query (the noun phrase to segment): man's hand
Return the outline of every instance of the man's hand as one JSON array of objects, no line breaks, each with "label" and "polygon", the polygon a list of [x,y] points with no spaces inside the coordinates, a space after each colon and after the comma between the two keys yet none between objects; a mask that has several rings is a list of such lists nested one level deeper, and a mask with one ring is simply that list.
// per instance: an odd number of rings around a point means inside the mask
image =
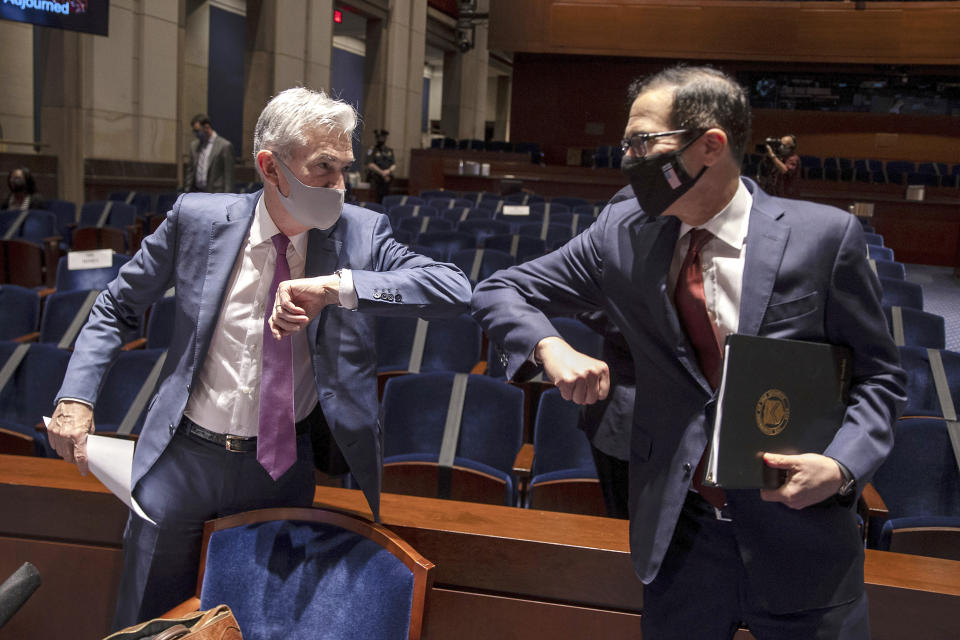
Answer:
[{"label": "man's hand", "polygon": [[765,144],[766,150],[767,150],[767,154],[771,159],[775,159],[777,157],[771,146],[769,144]]},{"label": "man's hand", "polygon": [[58,404],[51,418],[47,431],[50,444],[64,460],[76,463],[81,474],[86,475],[87,469],[86,441],[88,434],[94,432],[93,417],[93,409],[84,403],[68,400],[62,400]]},{"label": "man's hand", "polygon": [[303,328],[327,306],[339,304],[340,275],[335,274],[326,276],[298,279],[281,282],[278,287],[273,311],[269,323],[273,337],[278,340]]},{"label": "man's hand", "polygon": [[787,479],[782,486],[774,490],[761,490],[761,497],[764,501],[781,502],[794,509],[801,509],[824,500],[837,493],[844,481],[843,475],[836,460],[829,457],[817,454],[785,455],[764,453],[764,462],[771,468],[787,470]]},{"label": "man's hand", "polygon": [[608,365],[603,361],[595,359],[577,351],[559,337],[548,337],[541,340],[535,348],[535,358],[542,363],[546,377],[553,382],[560,391],[563,398],[579,404],[592,404],[607,397],[610,385],[610,377]]}]

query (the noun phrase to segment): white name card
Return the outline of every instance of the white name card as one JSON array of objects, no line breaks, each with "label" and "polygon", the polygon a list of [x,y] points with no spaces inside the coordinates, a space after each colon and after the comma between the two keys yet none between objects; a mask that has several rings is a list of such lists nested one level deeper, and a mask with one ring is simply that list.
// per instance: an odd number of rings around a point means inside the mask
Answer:
[{"label": "white name card", "polygon": [[502,209],[503,216],[530,216],[530,207],[527,205],[504,205]]},{"label": "white name card", "polygon": [[112,256],[114,252],[110,249],[100,249],[102,250],[79,251],[72,251],[67,253],[68,263],[68,270],[80,270],[111,267],[113,262]]}]

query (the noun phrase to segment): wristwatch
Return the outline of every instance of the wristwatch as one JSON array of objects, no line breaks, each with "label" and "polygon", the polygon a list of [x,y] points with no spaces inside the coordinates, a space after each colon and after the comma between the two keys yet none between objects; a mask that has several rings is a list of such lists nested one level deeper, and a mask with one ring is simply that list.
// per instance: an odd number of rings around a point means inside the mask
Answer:
[{"label": "wristwatch", "polygon": [[855,488],[856,480],[850,471],[841,463],[837,462],[843,476],[843,481],[837,493],[838,496],[844,497],[850,495]]}]

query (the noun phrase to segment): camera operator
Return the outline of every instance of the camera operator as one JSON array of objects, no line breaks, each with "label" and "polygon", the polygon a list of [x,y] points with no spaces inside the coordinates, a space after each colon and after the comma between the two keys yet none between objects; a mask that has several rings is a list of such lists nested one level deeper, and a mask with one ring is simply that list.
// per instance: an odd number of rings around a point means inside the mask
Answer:
[{"label": "camera operator", "polygon": [[795,135],[787,134],[780,138],[767,138],[764,143],[757,145],[757,152],[765,154],[758,171],[758,181],[764,190],[771,194],[783,197],[795,196],[797,192],[801,164],[797,149],[797,139]]}]

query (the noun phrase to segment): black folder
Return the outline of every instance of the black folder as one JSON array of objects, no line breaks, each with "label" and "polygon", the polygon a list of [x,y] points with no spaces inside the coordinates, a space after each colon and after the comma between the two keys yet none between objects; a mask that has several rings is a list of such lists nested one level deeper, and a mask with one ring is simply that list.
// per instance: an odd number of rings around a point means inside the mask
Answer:
[{"label": "black folder", "polygon": [[732,489],[777,488],[783,481],[783,474],[766,466],[761,458],[764,452],[785,454],[822,453],[831,442],[845,415],[852,367],[852,356],[849,349],[836,345],[733,334],[727,337],[724,352],[724,364],[717,405],[713,434],[703,480],[704,484]]}]

